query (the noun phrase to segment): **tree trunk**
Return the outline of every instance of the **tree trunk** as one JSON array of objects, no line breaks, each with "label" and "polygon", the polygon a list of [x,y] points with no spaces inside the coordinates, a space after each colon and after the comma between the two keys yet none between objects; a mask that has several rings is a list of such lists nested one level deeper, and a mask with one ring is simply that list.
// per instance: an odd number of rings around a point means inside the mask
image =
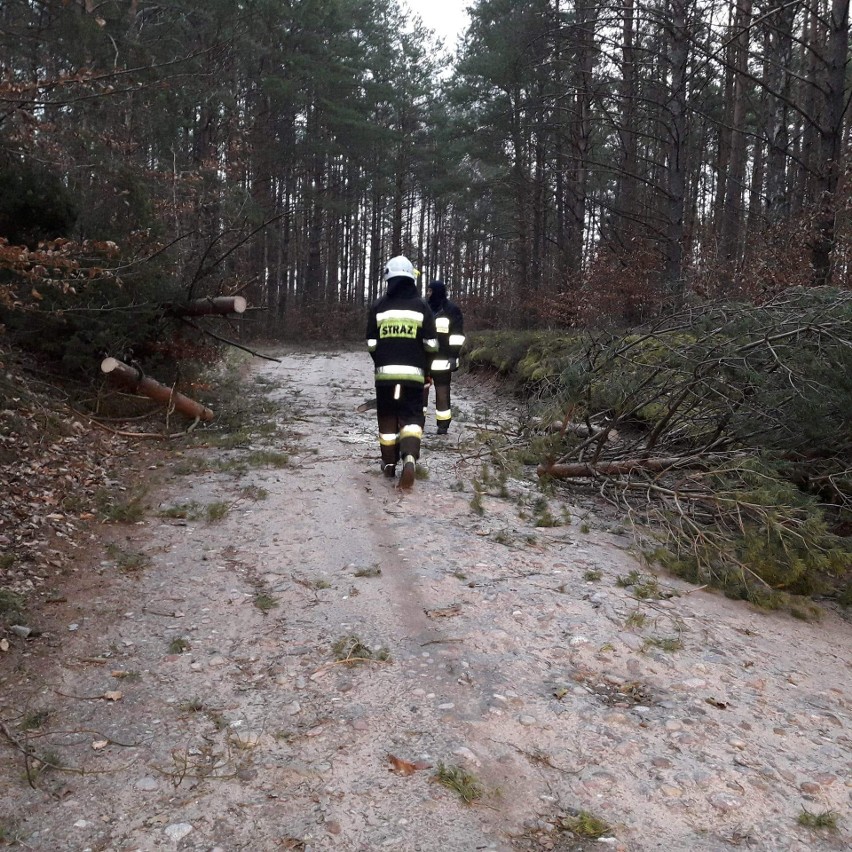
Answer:
[{"label": "tree trunk", "polygon": [[108,357],[101,362],[101,371],[129,389],[143,394],[163,405],[175,410],[188,417],[209,421],[213,419],[214,415],[212,411],[199,403],[159,383],[155,380],[145,376],[141,371],[125,364],[114,358]]},{"label": "tree trunk", "polygon": [[534,291],[538,282],[530,281],[529,212],[529,181],[526,151],[526,139],[523,135],[521,96],[520,89],[516,87],[510,94],[511,106],[511,135],[513,152],[512,175],[514,187],[517,277],[516,290],[527,288]]},{"label": "tree trunk", "polygon": [[621,150],[617,186],[616,203],[618,207],[618,217],[615,228],[615,241],[623,251],[628,251],[635,228],[634,219],[636,215],[638,158],[636,122],[638,92],[636,58],[634,47],[636,25],[635,21],[634,0],[625,0],[623,6],[621,79],[620,83],[621,105],[620,126],[618,130]]},{"label": "tree trunk", "polygon": [[594,463],[541,464],[536,468],[539,476],[551,476],[557,478],[595,477],[601,475],[621,475],[639,471],[660,472],[676,466],[696,465],[698,458],[689,458],[671,457],[612,461]]},{"label": "tree trunk", "polygon": [[734,85],[730,156],[720,239],[721,256],[731,282],[736,274],[740,253],[743,225],[743,203],[747,152],[745,128],[746,114],[746,78],[752,5],[751,0],[739,0],[734,25],[735,34],[733,56]]},{"label": "tree trunk", "polygon": [[[734,84],[733,59],[735,42],[731,40],[727,43],[726,58],[723,64],[724,76],[724,83],[721,94],[721,114],[718,124],[718,142],[716,148],[716,183],[712,211],[712,230],[717,239],[722,227],[725,200],[727,189],[729,161],[731,142],[732,111]],[[731,6],[728,11],[728,29],[733,32],[735,11]]]},{"label": "tree trunk", "polygon": [[670,115],[669,132],[666,148],[667,203],[666,207],[664,284],[672,306],[676,306],[683,297],[683,247],[685,200],[685,182],[687,151],[687,115],[686,106],[687,78],[690,38],[687,13],[688,0],[674,0],[671,7],[669,58],[671,85],[668,101],[668,111]]},{"label": "tree trunk", "polygon": [[576,0],[575,16],[578,23],[576,29],[576,41],[572,46],[576,57],[571,73],[571,84],[574,91],[574,114],[571,121],[570,133],[567,217],[568,236],[566,242],[568,275],[577,276],[581,275],[586,221],[586,210],[589,175],[589,159],[591,147],[592,125],[593,74],[595,61],[595,29],[601,6],[595,3],[586,4],[583,0]]},{"label": "tree trunk", "polygon": [[773,222],[788,216],[790,211],[790,190],[787,180],[787,159],[790,155],[789,146],[789,114],[790,69],[792,62],[792,32],[796,9],[795,5],[781,0],[773,0],[773,25],[769,35],[765,79],[768,91],[765,133],[767,144],[766,173],[766,210],[768,219]]},{"label": "tree trunk", "polygon": [[803,41],[799,48],[802,55],[801,63],[806,69],[806,77],[803,102],[800,106],[802,118],[801,146],[796,159],[798,166],[798,173],[794,193],[795,203],[793,212],[797,213],[809,207],[817,200],[814,176],[820,169],[819,158],[818,107],[818,92],[820,84],[821,52],[820,45],[821,29],[819,17],[820,0],[808,0],[807,19]]},{"label": "tree trunk", "polygon": [[845,108],[845,73],[848,49],[849,0],[832,0],[828,26],[825,67],[821,90],[824,94],[820,125],[820,169],[817,180],[818,232],[812,252],[813,284],[819,286],[831,283],[832,271],[832,258],[835,242],[835,222],[838,210],[836,194],[843,168],[842,154],[843,120]]},{"label": "tree trunk", "polygon": [[226,297],[210,297],[198,299],[185,304],[178,304],[170,306],[172,313],[181,316],[226,315],[234,313],[243,314],[248,306],[245,298],[241,296]]}]

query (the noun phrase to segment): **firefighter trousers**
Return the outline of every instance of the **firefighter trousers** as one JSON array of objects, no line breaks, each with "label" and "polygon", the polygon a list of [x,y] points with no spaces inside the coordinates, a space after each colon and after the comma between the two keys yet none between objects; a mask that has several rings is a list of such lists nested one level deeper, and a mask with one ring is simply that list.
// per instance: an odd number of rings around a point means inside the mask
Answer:
[{"label": "firefighter trousers", "polygon": [[[432,378],[435,389],[435,411],[438,428],[444,430],[448,428],[452,419],[451,398],[451,378],[452,374],[449,370],[432,373]],[[429,385],[423,389],[423,412],[425,418],[429,397]]]},{"label": "firefighter trousers", "polygon": [[419,458],[421,442],[425,420],[422,411],[422,391],[420,385],[412,386],[402,384],[376,383],[377,416],[382,465],[396,465],[399,459],[411,455],[415,460]]}]

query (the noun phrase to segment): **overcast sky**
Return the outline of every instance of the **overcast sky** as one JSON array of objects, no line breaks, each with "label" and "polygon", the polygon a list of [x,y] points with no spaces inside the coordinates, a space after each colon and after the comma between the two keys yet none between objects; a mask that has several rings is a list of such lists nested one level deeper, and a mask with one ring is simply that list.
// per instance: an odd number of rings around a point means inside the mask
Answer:
[{"label": "overcast sky", "polygon": [[435,31],[438,36],[444,39],[446,47],[452,52],[454,52],[458,36],[462,33],[468,22],[468,17],[465,9],[471,0],[401,0],[407,4],[413,13],[419,16],[427,27]]}]

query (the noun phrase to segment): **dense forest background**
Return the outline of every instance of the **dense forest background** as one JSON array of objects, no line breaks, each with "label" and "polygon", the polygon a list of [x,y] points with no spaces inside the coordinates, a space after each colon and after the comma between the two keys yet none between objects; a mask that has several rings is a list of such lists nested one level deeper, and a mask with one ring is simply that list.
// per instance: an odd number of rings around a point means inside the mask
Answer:
[{"label": "dense forest background", "polygon": [[[18,519],[31,471],[45,465],[44,405],[33,395],[45,377],[72,400],[72,413],[107,429],[113,418],[140,414],[138,396],[105,394],[98,367],[120,358],[134,383],[145,373],[164,383],[167,435],[174,392],[210,393],[197,368],[215,363],[223,340],[254,350],[259,339],[329,341],[362,336],[366,304],[380,294],[385,259],[403,252],[430,278],[442,277],[466,312],[467,366],[499,372],[519,386],[531,415],[516,434],[492,435],[491,460],[504,478],[534,462],[547,489],[560,479],[590,478],[625,517],[646,519],[668,555],[654,557],[685,576],[765,606],[831,590],[852,603],[852,431],[852,307],[848,0],[475,0],[459,45],[445,47],[395,0],[2,0],[0,9],[0,451],[9,472],[8,517]],[[236,320],[188,315],[189,303],[226,296],[244,298],[250,309]]]},{"label": "dense forest background", "polygon": [[381,267],[388,256],[406,252],[427,277],[443,277],[478,327],[583,325],[592,322],[636,323],[691,298],[765,299],[792,285],[847,285],[850,254],[848,0],[575,0],[474,0],[469,25],[455,51],[446,49],[394,0],[171,0],[5,0],[0,6],[0,292],[7,332],[25,340],[110,349],[161,316],[162,305],[207,295],[240,294],[262,312],[252,316],[256,334],[327,334],[346,327],[381,288]]}]

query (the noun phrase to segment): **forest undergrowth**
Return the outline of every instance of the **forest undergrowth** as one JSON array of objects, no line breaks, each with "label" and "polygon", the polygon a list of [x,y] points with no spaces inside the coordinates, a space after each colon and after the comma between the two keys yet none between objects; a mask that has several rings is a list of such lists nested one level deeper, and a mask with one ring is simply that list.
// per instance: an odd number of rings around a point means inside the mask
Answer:
[{"label": "forest undergrowth", "polygon": [[470,337],[467,361],[470,370],[494,370],[514,387],[528,409],[520,436],[503,439],[504,447],[537,464],[540,477],[557,489],[590,483],[631,522],[647,559],[694,583],[712,586],[766,608],[785,607],[802,618],[819,617],[813,598],[834,598],[847,608],[852,602],[852,440],[848,412],[852,410],[852,293],[825,288],[793,290],[764,305],[719,303],[690,306],[629,330],[482,332]]}]

